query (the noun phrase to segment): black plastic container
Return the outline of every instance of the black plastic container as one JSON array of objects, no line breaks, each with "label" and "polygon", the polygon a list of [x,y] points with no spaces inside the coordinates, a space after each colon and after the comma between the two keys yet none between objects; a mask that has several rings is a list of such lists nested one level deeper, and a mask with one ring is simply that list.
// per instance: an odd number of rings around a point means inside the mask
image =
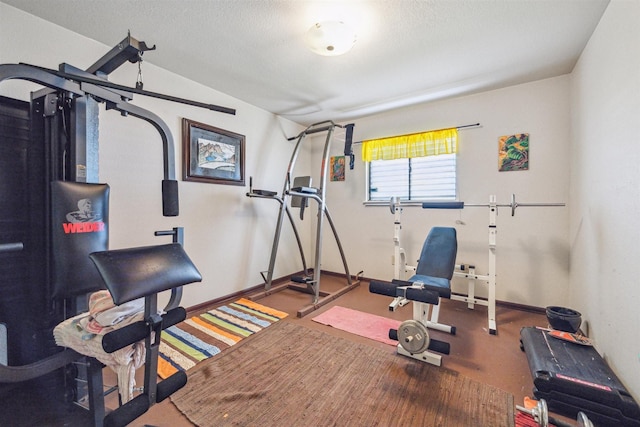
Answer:
[{"label": "black plastic container", "polygon": [[576,333],[579,329],[582,322],[581,317],[581,313],[578,312],[569,308],[554,306],[546,307],[546,315],[550,326],[554,329],[567,332]]}]

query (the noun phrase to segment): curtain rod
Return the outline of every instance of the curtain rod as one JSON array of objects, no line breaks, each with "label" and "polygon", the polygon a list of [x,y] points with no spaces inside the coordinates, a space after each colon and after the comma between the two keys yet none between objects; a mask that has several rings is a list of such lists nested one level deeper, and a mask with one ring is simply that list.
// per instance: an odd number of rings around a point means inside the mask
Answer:
[{"label": "curtain rod", "polygon": [[[414,135],[422,133],[431,132],[435,132],[444,130],[449,129],[453,129],[451,128],[440,128],[442,129],[431,130],[427,131],[417,132],[400,135],[390,137],[376,138],[374,139],[383,139],[395,137],[402,137]],[[475,124],[471,124],[463,125],[455,127],[455,129],[459,130],[461,129],[480,126],[480,123],[473,123]],[[365,141],[354,141],[353,144],[360,144]]]}]

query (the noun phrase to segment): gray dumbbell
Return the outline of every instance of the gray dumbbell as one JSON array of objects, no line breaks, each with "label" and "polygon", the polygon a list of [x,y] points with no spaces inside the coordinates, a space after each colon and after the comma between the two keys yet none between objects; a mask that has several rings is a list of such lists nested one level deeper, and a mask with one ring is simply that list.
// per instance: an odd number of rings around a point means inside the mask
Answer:
[{"label": "gray dumbbell", "polygon": [[[535,407],[530,410],[518,405],[516,407],[517,410],[531,415],[537,424],[542,427],[548,427],[550,422],[558,427],[577,427],[560,420],[549,416],[547,404],[544,399],[540,399]],[[586,414],[580,411],[577,416],[578,427],[594,427],[593,423],[589,419]]]}]

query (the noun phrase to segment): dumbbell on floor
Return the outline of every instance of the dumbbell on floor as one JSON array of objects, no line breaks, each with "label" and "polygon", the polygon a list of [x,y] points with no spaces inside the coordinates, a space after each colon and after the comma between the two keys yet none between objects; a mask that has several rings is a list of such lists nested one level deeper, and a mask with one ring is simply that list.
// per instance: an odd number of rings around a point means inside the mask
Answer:
[{"label": "dumbbell on floor", "polygon": [[[524,413],[531,415],[537,424],[542,427],[548,427],[550,423],[558,427],[577,427],[573,425],[549,416],[548,409],[545,399],[540,399],[535,408],[529,409],[516,405],[516,409]],[[593,423],[589,419],[584,412],[579,412],[577,416],[578,427],[594,427]]]}]

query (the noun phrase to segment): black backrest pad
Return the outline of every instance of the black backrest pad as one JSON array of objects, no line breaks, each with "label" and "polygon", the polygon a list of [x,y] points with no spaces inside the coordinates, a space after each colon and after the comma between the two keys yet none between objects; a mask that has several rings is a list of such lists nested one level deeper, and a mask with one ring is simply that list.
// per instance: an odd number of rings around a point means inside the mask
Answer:
[{"label": "black backrest pad", "polygon": [[66,298],[84,294],[104,288],[104,284],[93,264],[88,257],[91,252],[107,250],[108,246],[108,216],[109,186],[105,184],[92,184],[72,182],[55,181],[51,183],[51,222],[53,265],[53,297]]},{"label": "black backrest pad", "polygon": [[455,261],[457,253],[457,237],[455,228],[447,227],[433,227],[430,231],[424,243],[416,271],[416,274],[442,278],[451,279],[455,268]]},{"label": "black backrest pad", "polygon": [[200,273],[178,242],[164,245],[133,248],[92,253],[90,257],[95,264],[113,298],[115,304],[119,305],[129,301],[202,280]]}]

